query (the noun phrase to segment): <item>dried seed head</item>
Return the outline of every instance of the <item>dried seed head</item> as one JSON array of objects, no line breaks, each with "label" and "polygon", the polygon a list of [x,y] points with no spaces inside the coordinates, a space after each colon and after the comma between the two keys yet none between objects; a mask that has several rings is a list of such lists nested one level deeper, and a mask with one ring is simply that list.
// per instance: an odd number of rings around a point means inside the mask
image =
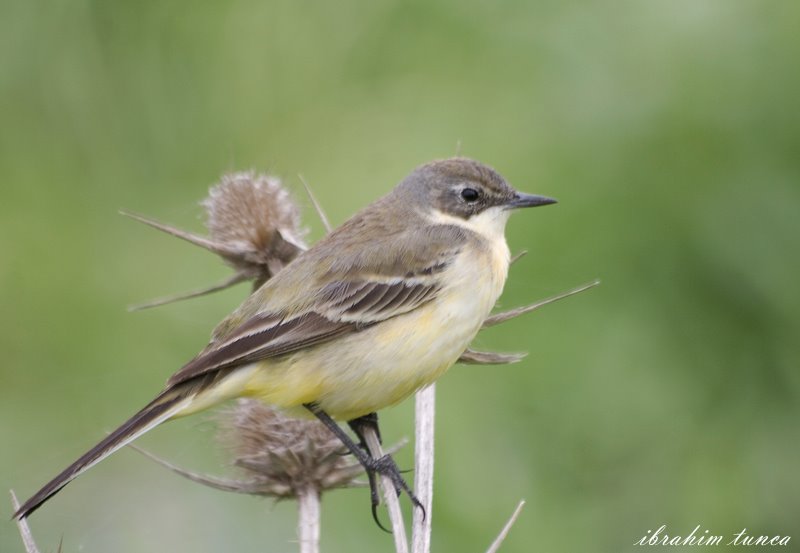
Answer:
[{"label": "dried seed head", "polygon": [[229,252],[221,256],[238,271],[256,279],[258,285],[277,272],[305,248],[304,233],[300,226],[300,210],[277,178],[249,171],[224,175],[220,183],[210,189],[209,195],[202,203],[208,214],[207,224],[211,240]]},{"label": "dried seed head", "polygon": [[303,233],[300,229],[300,211],[278,178],[249,171],[223,175],[221,182],[210,189],[209,196],[201,202],[208,212],[207,225],[213,240],[240,248],[267,251],[272,243],[273,235],[276,230],[284,234],[285,239],[302,244]]},{"label": "dried seed head", "polygon": [[210,189],[208,197],[201,202],[207,212],[207,224],[210,234],[208,238],[123,210],[123,214],[152,227],[192,243],[218,255],[235,270],[235,274],[220,283],[195,291],[161,298],[129,308],[135,311],[204,295],[227,288],[243,281],[252,281],[255,290],[307,248],[304,242],[305,232],[300,226],[300,212],[289,193],[281,184],[279,179],[250,171],[223,175],[221,182]]},{"label": "dried seed head", "polygon": [[311,490],[321,492],[329,489],[359,485],[353,480],[364,472],[361,466],[345,455],[346,451],[341,443],[329,430],[316,420],[292,419],[259,401],[251,399],[240,399],[232,409],[223,412],[220,419],[220,439],[231,451],[234,464],[242,469],[248,477],[247,488],[253,493],[281,497],[293,497]]}]

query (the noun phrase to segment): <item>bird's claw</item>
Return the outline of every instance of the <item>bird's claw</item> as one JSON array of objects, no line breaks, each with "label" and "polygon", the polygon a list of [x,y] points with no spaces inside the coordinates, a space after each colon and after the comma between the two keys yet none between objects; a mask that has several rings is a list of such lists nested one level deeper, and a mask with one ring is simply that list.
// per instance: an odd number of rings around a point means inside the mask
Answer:
[{"label": "bird's claw", "polygon": [[380,521],[377,514],[377,508],[380,502],[377,487],[376,474],[388,477],[391,481],[395,491],[399,497],[404,491],[414,506],[421,509],[423,520],[426,518],[426,512],[424,507],[404,479],[393,458],[388,454],[376,459],[372,459],[365,468],[368,478],[370,489],[371,505],[373,517],[377,525],[386,532],[391,533]]}]

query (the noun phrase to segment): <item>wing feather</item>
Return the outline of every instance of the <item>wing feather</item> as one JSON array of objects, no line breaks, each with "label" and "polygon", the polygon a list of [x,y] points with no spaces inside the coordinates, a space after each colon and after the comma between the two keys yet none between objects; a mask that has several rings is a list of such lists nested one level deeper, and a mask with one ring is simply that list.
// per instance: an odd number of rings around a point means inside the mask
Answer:
[{"label": "wing feather", "polygon": [[332,304],[320,306],[324,312],[310,311],[290,319],[273,314],[257,316],[243,324],[220,343],[213,343],[171,377],[167,384],[172,386],[204,374],[289,353],[324,342],[337,336],[359,330],[381,321],[410,311],[431,300],[440,286],[434,281],[426,285],[399,281],[394,283],[342,283],[345,288],[358,290],[357,294],[364,296],[354,304],[341,300]]},{"label": "wing feather", "polygon": [[[435,298],[442,286],[440,275],[458,253],[464,241],[463,229],[443,225],[418,236],[427,255],[417,255],[419,250],[410,249],[398,258],[385,255],[390,251],[381,244],[371,244],[358,251],[357,272],[343,263],[341,273],[333,269],[330,261],[314,258],[320,253],[313,248],[304,253],[255,293],[217,329],[211,343],[199,354],[171,377],[166,385],[171,386],[217,371],[224,371],[241,365],[291,353],[367,327],[414,310]],[[333,273],[325,277],[325,283],[300,282],[306,294],[302,300],[291,290],[295,268],[310,263],[317,263],[330,267]],[[294,299],[288,303],[284,298],[287,286]],[[408,252],[415,252],[414,256],[408,258]],[[373,259],[367,265],[365,259]]]}]

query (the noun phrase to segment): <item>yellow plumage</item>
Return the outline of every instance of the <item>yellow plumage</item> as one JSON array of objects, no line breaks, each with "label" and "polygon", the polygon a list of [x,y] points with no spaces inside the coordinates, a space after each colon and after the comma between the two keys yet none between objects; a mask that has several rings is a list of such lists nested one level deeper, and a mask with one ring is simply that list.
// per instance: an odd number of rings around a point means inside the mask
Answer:
[{"label": "yellow plumage", "polygon": [[493,242],[482,241],[462,252],[439,278],[448,284],[434,300],[415,310],[395,317],[365,330],[283,357],[254,363],[237,370],[227,381],[198,396],[186,412],[193,412],[221,399],[221,394],[230,397],[246,395],[289,410],[302,417],[308,413],[301,405],[314,401],[333,418],[349,420],[398,403],[419,389],[435,381],[457,360],[475,336],[500,295],[507,274],[509,255],[503,236]]}]

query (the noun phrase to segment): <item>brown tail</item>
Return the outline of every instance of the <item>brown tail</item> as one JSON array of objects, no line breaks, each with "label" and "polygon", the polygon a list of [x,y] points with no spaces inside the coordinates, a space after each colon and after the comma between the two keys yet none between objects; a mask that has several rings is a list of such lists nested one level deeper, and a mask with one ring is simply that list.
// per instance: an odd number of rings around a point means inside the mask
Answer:
[{"label": "brown tail", "polygon": [[20,519],[28,516],[75,478],[94,465],[157,425],[166,420],[183,407],[182,402],[189,400],[185,394],[176,394],[174,389],[164,392],[59,474],[29,499],[14,513],[13,518]]}]

